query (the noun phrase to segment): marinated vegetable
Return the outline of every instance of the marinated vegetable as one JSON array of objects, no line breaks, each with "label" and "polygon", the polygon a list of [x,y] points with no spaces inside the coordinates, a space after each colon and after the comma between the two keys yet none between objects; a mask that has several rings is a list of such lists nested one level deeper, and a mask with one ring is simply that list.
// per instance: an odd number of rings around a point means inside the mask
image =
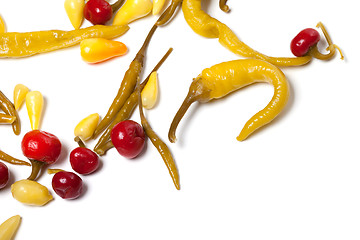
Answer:
[{"label": "marinated vegetable", "polygon": [[65,10],[70,21],[72,25],[75,29],[79,29],[83,21],[84,17],[83,11],[85,4],[85,0],[65,0],[64,5]]},{"label": "marinated vegetable", "polygon": [[165,4],[166,1],[164,0],[153,0],[152,14],[155,15],[159,14],[163,8]]},{"label": "marinated vegetable", "polygon": [[16,119],[16,117],[15,116],[11,116],[6,114],[0,113],[0,124],[12,124]]},{"label": "marinated vegetable", "polygon": [[26,96],[29,91],[29,90],[25,85],[21,84],[17,84],[14,89],[14,105],[16,110],[20,109],[21,105],[22,105],[26,98]]},{"label": "marinated vegetable", "polygon": [[7,167],[4,163],[0,162],[0,189],[4,188],[7,184],[9,180],[9,175],[10,175],[9,171]]},{"label": "marinated vegetable", "polygon": [[150,109],[154,107],[157,101],[158,95],[158,86],[157,73],[156,71],[151,73],[148,83],[145,86],[141,93],[142,103],[144,108],[146,109]]},{"label": "marinated vegetable", "polygon": [[4,49],[0,53],[0,58],[14,58],[25,57],[41,53],[48,52],[76,45],[86,38],[93,38],[97,37],[109,39],[120,36],[126,32],[129,28],[128,26],[107,26],[97,25],[86,28],[69,31],[53,30],[21,33],[17,32],[9,32],[0,34],[0,49]]},{"label": "marinated vegetable", "polygon": [[27,205],[38,206],[42,206],[46,204],[53,199],[53,198],[49,191],[46,187],[35,181],[24,179],[18,181],[11,185],[11,192],[14,198],[20,202],[25,204]]},{"label": "marinated vegetable", "polygon": [[133,21],[146,16],[147,15],[151,13],[152,9],[152,4],[151,0],[127,0],[124,4],[118,11],[115,16],[113,21],[113,25],[126,25]]},{"label": "marinated vegetable", "polygon": [[98,26],[98,24],[103,25],[111,19],[113,15],[123,4],[125,0],[119,0],[117,1],[113,4],[109,4],[107,1],[103,0],[89,0],[85,5],[84,10],[84,14],[85,18],[93,24]]},{"label": "marinated vegetable", "polygon": [[13,132],[17,135],[19,135],[21,130],[20,121],[19,116],[13,104],[0,90],[0,108],[8,115],[16,117],[12,124]]},{"label": "marinated vegetable", "polygon": [[11,240],[15,234],[20,224],[21,218],[19,215],[16,215],[8,219],[0,225],[0,239],[3,240]]},{"label": "marinated vegetable", "polygon": [[31,164],[25,161],[20,160],[13,157],[0,150],[0,160],[2,160],[11,164],[18,165],[22,165],[31,166]]},{"label": "marinated vegetable", "polygon": [[42,113],[44,102],[44,100],[42,94],[38,91],[32,91],[26,94],[26,106],[32,130],[38,130],[40,124]]},{"label": "marinated vegetable", "polygon": [[30,180],[35,180],[37,177],[41,169],[45,165],[52,164],[56,162],[60,155],[62,146],[60,140],[54,135],[44,131],[37,130],[33,130],[25,134],[21,143],[22,152],[30,161],[32,165],[32,170],[31,175],[27,178]]},{"label": "marinated vegetable", "polygon": [[101,121],[97,127],[94,133],[94,138],[100,134],[114,119],[116,115],[128,98],[132,93],[137,83],[139,76],[142,71],[144,63],[144,59],[146,50],[155,31],[157,27],[155,24],[151,29],[146,38],[142,46],[131,63],[128,69],[125,74],[122,82],[117,94],[104,118]]},{"label": "marinated vegetable", "polygon": [[79,146],[71,151],[70,156],[70,163],[74,171],[80,174],[84,174],[84,175],[93,173],[94,172],[98,169],[100,162],[97,154],[91,150],[87,148],[86,147],[85,145],[79,137],[75,137],[75,141],[78,142]]},{"label": "marinated vegetable", "polygon": [[100,118],[98,113],[95,113],[88,116],[79,122],[76,126],[74,130],[74,135],[79,137],[84,141],[85,141],[91,138],[98,124]]},{"label": "marinated vegetable", "polygon": [[89,38],[91,39],[86,39],[81,42],[80,45],[81,54],[82,58],[85,62],[92,63],[97,63],[102,62],[115,57],[124,55],[127,51],[127,49],[126,45],[121,42],[102,38]]},{"label": "marinated vegetable", "polygon": [[174,15],[177,8],[182,2],[184,0],[172,0],[170,4],[167,8],[159,18],[156,24],[159,26],[163,25],[169,22],[170,20]]},{"label": "marinated vegetable", "polygon": [[193,80],[188,93],[180,108],[176,114],[171,124],[168,137],[171,142],[176,142],[175,131],[181,119],[191,104],[196,101],[203,103],[223,97],[232,92],[249,85],[258,82],[267,82],[274,86],[274,93],[273,97],[266,107],[257,113],[251,118],[246,123],[237,139],[239,141],[243,141],[252,133],[256,130],[272,121],[283,109],[287,102],[289,94],[289,88],[287,80],[285,76],[280,69],[273,65],[262,60],[250,59],[242,59],[218,64],[203,70],[199,76]]},{"label": "marinated vegetable", "polygon": [[57,195],[64,199],[75,199],[79,197],[81,195],[83,187],[82,179],[77,175],[74,173],[65,171],[56,172],[52,179],[52,186]]},{"label": "marinated vegetable", "polygon": [[113,144],[119,153],[121,155],[125,157],[130,159],[134,158],[139,155],[142,151],[145,145],[145,139],[146,137],[143,129],[140,124],[134,121],[130,120],[125,120],[115,125],[111,132],[111,140]]}]

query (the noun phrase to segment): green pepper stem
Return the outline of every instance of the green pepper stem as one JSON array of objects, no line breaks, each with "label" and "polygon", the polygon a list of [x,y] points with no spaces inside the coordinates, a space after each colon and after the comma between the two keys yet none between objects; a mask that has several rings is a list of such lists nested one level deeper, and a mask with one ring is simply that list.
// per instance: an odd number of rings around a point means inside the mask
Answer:
[{"label": "green pepper stem", "polygon": [[28,176],[28,180],[33,180],[33,181],[38,177],[39,173],[44,165],[45,165],[45,162],[37,161],[38,160],[29,159],[31,163],[32,169],[32,171],[29,177]]},{"label": "green pepper stem", "polygon": [[79,136],[76,136],[74,139],[74,141],[78,143],[79,147],[86,148],[86,145],[85,144]]},{"label": "green pepper stem", "polygon": [[111,4],[112,11],[113,13],[117,12],[118,9],[122,6],[125,1],[126,0],[119,0],[115,2],[116,3]]},{"label": "green pepper stem", "polygon": [[168,7],[159,18],[156,23],[157,26],[160,26],[166,24],[170,19],[174,15],[175,11],[177,8],[182,2],[182,0],[172,0],[171,4]]},{"label": "green pepper stem", "polygon": [[219,6],[221,10],[227,13],[230,12],[230,9],[228,5],[226,4],[227,0],[220,0],[219,2]]}]

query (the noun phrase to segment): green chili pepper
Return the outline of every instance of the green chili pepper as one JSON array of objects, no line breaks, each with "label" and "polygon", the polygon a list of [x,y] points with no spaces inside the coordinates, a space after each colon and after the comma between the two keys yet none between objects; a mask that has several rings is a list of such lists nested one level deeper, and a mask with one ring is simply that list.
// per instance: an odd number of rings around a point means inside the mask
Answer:
[{"label": "green chili pepper", "polygon": [[11,156],[0,150],[0,160],[2,160],[11,164],[18,165],[22,165],[31,166],[31,164],[25,161],[20,160]]},{"label": "green chili pepper", "polygon": [[[97,154],[102,155],[104,155],[106,151],[113,147],[113,146],[110,139],[110,134],[113,127],[118,123],[125,120],[129,119],[136,107],[138,102],[138,89],[139,87],[141,92],[142,90],[147,83],[150,77],[150,73],[149,75],[134,91],[127,100],[126,102],[117,114],[114,120],[105,131],[102,135],[95,147],[94,150]],[[171,53],[173,49],[171,47],[162,58],[153,69],[151,72],[157,71],[165,61],[167,58]]]},{"label": "green chili pepper", "polygon": [[135,88],[137,82],[142,71],[143,67],[145,52],[154,33],[158,25],[154,25],[151,29],[146,38],[142,46],[131,63],[128,69],[125,74],[122,82],[117,94],[106,115],[101,121],[95,130],[93,138],[96,138],[113,120],[118,112],[124,104]]},{"label": "green chili pepper", "polygon": [[19,135],[21,130],[20,122],[18,114],[12,102],[0,91],[0,108],[8,115],[16,117],[16,118],[12,124],[12,126],[13,130],[16,135]]},{"label": "green chili pepper", "polygon": [[156,24],[159,26],[166,24],[173,16],[174,15],[177,8],[182,2],[182,0],[172,0],[172,2],[171,3],[159,18]]}]

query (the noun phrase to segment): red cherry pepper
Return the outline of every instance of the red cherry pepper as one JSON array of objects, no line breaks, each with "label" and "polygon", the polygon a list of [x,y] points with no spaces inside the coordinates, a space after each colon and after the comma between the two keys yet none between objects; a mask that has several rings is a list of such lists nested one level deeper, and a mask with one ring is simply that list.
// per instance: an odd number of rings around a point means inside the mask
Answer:
[{"label": "red cherry pepper", "polygon": [[294,55],[298,57],[301,57],[306,55],[310,49],[312,47],[316,45],[320,40],[320,34],[314,29],[310,28],[306,28],[296,35],[294,39],[291,42],[291,50]]},{"label": "red cherry pepper", "polygon": [[57,161],[60,155],[61,151],[61,143],[59,139],[54,135],[44,131],[37,130],[33,130],[25,134],[21,143],[21,147],[24,155],[29,159],[32,165],[32,172],[28,179],[31,180],[35,180],[37,177],[39,172],[44,164],[51,164]]},{"label": "red cherry pepper", "polygon": [[80,174],[88,174],[92,173],[98,169],[99,165],[99,159],[97,154],[91,150],[87,148],[86,147],[79,137],[75,137],[75,141],[79,143],[79,147],[71,151],[70,156],[70,163],[74,171],[75,171]]},{"label": "red cherry pepper", "polygon": [[114,146],[118,150],[119,154],[127,158],[134,158],[140,154],[144,147],[145,143],[145,134],[143,129],[141,125],[134,121],[130,120],[127,120],[120,122],[114,126],[111,132],[111,140]]},{"label": "red cherry pepper", "polygon": [[0,162],[0,189],[4,188],[7,184],[9,180],[9,171],[7,167],[4,163]]},{"label": "red cherry pepper", "polygon": [[67,199],[73,199],[77,198],[81,195],[83,187],[83,183],[81,178],[77,175],[74,173],[65,171],[61,171],[56,173],[53,177],[52,182],[52,186],[57,195],[58,195],[62,198]]},{"label": "red cherry pepper", "polygon": [[90,0],[85,4],[84,9],[84,17],[93,24],[96,25],[103,25],[112,18],[113,13],[117,11],[122,5],[124,2],[124,0],[119,0],[113,4],[111,5],[105,0]]}]

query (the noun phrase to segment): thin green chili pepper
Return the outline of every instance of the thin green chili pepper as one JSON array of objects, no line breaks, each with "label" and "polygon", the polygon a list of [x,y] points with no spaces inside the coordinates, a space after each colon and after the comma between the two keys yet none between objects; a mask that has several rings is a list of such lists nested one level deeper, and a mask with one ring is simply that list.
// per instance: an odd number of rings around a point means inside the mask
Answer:
[{"label": "thin green chili pepper", "polygon": [[[147,83],[150,77],[150,73],[147,77],[134,91],[127,100],[126,102],[117,114],[114,120],[105,131],[102,135],[95,147],[94,150],[97,154],[101,155],[105,155],[106,151],[113,147],[113,146],[110,139],[110,134],[113,127],[118,123],[127,119],[129,119],[136,107],[138,102],[138,89],[139,87],[141,92],[142,90]],[[173,49],[171,47],[153,69],[151,72],[153,72],[158,70],[165,61],[167,58],[171,53]]]},{"label": "thin green chili pepper", "polygon": [[117,94],[110,107],[105,117],[101,120],[99,124],[95,130],[93,136],[95,138],[112,122],[118,112],[124,104],[135,88],[135,87],[143,68],[145,52],[154,33],[157,27],[156,23],[151,29],[146,38],[142,46],[131,63],[128,69],[125,74],[120,87]]},{"label": "thin green chili pepper", "polygon": [[6,114],[0,113],[0,124],[12,124],[16,119],[16,117],[15,116],[11,116]]},{"label": "thin green chili pepper", "polygon": [[178,170],[176,164],[168,147],[157,135],[152,129],[145,116],[144,115],[143,109],[142,105],[140,88],[138,88],[138,102],[140,114],[141,122],[146,134],[151,141],[152,143],[157,149],[163,159],[165,164],[167,167],[171,177],[177,190],[180,190],[180,184]]},{"label": "thin green chili pepper", "polygon": [[174,15],[177,8],[182,2],[182,0],[172,0],[172,2],[171,3],[159,18],[156,24],[159,26],[166,24],[173,16]]},{"label": "thin green chili pepper", "polygon": [[22,165],[31,166],[31,164],[25,161],[20,160],[11,156],[0,150],[0,160],[2,160],[11,164],[18,165]]},{"label": "thin green chili pepper", "polygon": [[20,121],[18,114],[12,102],[0,91],[0,108],[8,115],[16,117],[16,118],[12,124],[12,126],[13,130],[16,135],[19,135],[21,130]]}]

